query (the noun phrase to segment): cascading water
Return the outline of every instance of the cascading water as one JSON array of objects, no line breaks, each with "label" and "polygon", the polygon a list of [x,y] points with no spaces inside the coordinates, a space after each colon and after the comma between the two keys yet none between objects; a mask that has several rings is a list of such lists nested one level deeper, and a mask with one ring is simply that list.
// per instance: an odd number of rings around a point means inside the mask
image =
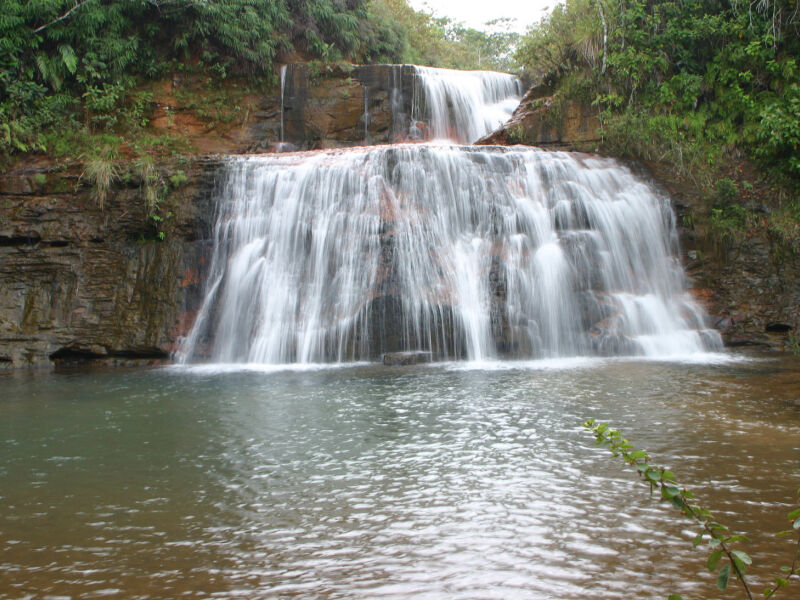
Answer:
[{"label": "cascading water", "polygon": [[[314,92],[319,86],[306,65],[287,65],[280,70],[282,140],[300,147],[314,147],[329,142],[337,144],[390,143],[401,141],[446,140],[458,143],[471,143],[490,133],[510,118],[521,97],[522,85],[519,79],[509,74],[484,71],[461,71],[401,64],[354,66],[345,79],[337,97],[327,97],[325,86]],[[361,113],[357,122],[352,121],[353,109],[351,98],[355,98],[355,86],[361,86],[358,95],[362,101]],[[323,130],[332,135],[331,139],[320,140]],[[341,110],[342,118],[336,113]]]},{"label": "cascading water", "polygon": [[369,108],[369,93],[368,89],[365,85],[362,89],[363,91],[363,113],[364,135],[364,144],[367,145],[369,144],[369,125],[370,121]]},{"label": "cascading water", "polygon": [[402,89],[402,65],[392,65],[389,69],[386,85],[389,96],[392,121],[391,130],[391,140],[393,141],[407,137],[409,131],[409,126],[404,108],[404,101]]},{"label": "cascading water", "polygon": [[[487,71],[463,71],[429,67],[413,66],[416,80],[411,115],[418,129],[417,135],[429,139],[446,139],[462,143],[471,143],[492,132],[509,119],[519,103],[522,92],[522,85],[519,79],[509,74]],[[420,126],[427,129],[419,131]]]},{"label": "cascading water", "polygon": [[438,358],[548,357],[601,354],[661,356],[720,348],[720,335],[704,326],[702,313],[685,291],[673,215],[667,199],[613,161],[587,156],[519,148],[405,145],[230,159],[220,193],[207,295],[183,350],[183,361],[273,363],[369,360],[387,351],[428,350]]}]

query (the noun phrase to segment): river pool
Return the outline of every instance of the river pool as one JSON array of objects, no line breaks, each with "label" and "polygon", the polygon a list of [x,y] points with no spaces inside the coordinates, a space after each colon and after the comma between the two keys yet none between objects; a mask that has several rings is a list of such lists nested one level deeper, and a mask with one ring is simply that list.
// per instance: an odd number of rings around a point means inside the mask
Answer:
[{"label": "river pool", "polygon": [[800,485],[800,362],[794,359],[704,355],[671,361],[581,359],[519,363],[455,363],[393,368],[367,364],[331,368],[171,367],[143,370],[69,370],[45,373],[0,373],[0,598],[498,598],[664,598],[675,591],[693,599],[741,596],[720,594],[705,567],[706,551],[692,549],[693,527],[646,490],[634,473],[599,447],[581,425],[587,417],[610,422],[677,475],[720,520],[749,535],[756,583],[777,574],[777,565],[790,563],[791,540],[774,541]]}]

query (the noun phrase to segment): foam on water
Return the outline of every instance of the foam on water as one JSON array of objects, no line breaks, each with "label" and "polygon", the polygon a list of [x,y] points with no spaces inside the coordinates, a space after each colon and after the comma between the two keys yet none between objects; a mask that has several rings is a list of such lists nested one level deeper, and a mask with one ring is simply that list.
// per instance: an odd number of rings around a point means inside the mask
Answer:
[{"label": "foam on water", "polygon": [[287,372],[311,372],[335,370],[367,366],[375,363],[368,362],[350,362],[346,363],[296,363],[274,364],[246,363],[213,363],[191,364],[176,364],[163,367],[164,370],[195,374],[210,375],[244,372],[252,372],[265,374]]},{"label": "foam on water", "polygon": [[760,359],[739,354],[734,354],[722,352],[698,352],[686,354],[630,356],[613,357],[583,356],[529,360],[457,361],[429,364],[430,368],[439,368],[452,371],[511,371],[515,370],[532,371],[550,371],[577,370],[601,368],[613,363],[628,362],[638,362],[661,363],[711,366],[754,362]]}]

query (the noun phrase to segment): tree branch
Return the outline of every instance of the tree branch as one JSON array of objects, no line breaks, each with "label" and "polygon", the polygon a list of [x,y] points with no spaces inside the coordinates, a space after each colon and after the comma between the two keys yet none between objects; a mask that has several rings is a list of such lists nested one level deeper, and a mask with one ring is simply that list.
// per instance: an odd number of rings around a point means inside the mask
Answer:
[{"label": "tree branch", "polygon": [[75,5],[59,17],[35,29],[33,33],[37,33],[50,26],[65,19],[73,12],[85,4],[92,0],[75,0]]}]

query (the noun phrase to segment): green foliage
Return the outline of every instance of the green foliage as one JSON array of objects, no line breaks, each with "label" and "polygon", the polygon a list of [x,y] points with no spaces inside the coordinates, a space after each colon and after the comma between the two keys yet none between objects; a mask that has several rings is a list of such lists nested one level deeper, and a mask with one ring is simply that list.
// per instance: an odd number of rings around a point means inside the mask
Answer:
[{"label": "green foliage", "polygon": [[747,208],[736,202],[739,196],[739,188],[733,180],[726,177],[718,180],[712,185],[712,204],[709,221],[711,239],[716,243],[718,248],[725,249],[734,242],[741,239],[747,230],[755,225],[757,221],[756,216]]},{"label": "green foliage", "polygon": [[709,220],[710,231],[711,237],[720,249],[725,249],[737,240],[740,240],[751,223],[751,213],[745,208],[736,204],[730,204],[720,207],[712,208]]},{"label": "green foliage", "polygon": [[507,129],[507,139],[510,144],[522,144],[525,139],[525,130],[523,126],[519,123]]},{"label": "green foliage", "polygon": [[134,171],[140,182],[140,188],[145,204],[146,211],[150,214],[156,210],[160,201],[161,189],[164,185],[161,177],[156,168],[154,158],[150,155],[145,155],[137,158],[133,165]]},{"label": "green foliage", "polygon": [[711,208],[712,220],[712,226],[718,225],[725,228],[730,229],[742,230],[746,229],[749,223],[749,211],[740,205],[732,204],[718,208]]},{"label": "green foliage", "polygon": [[713,167],[720,158],[720,149],[718,145],[708,143],[705,138],[708,125],[705,115],[698,113],[689,113],[685,115],[667,114],[651,114],[631,108],[619,112],[609,108],[602,112],[603,132],[608,150],[620,156],[671,163],[676,173],[702,187],[708,186],[713,178]]},{"label": "green foliage", "polygon": [[133,162],[129,176],[135,181],[139,181],[139,188],[144,204],[146,219],[153,229],[153,239],[163,241],[166,237],[165,224],[173,215],[171,211],[164,212],[163,206],[171,191],[175,190],[182,186],[188,179],[182,169],[167,178],[163,171],[159,169],[151,154],[145,154],[140,156]]},{"label": "green foliage", "polygon": [[223,88],[214,86],[204,86],[200,89],[180,88],[174,91],[174,95],[179,101],[182,109],[189,110],[198,117],[206,121],[210,129],[220,124],[227,124],[233,122],[242,111],[242,106],[245,102],[243,89],[227,86]]},{"label": "green foliage", "polygon": [[[646,451],[634,447],[618,430],[611,428],[608,424],[598,423],[592,418],[583,424],[596,437],[596,444],[608,448],[615,457],[620,457],[629,465],[635,468],[642,480],[649,486],[651,494],[658,492],[662,500],[669,503],[683,515],[701,528],[693,540],[693,545],[697,547],[705,543],[710,553],[705,566],[712,572],[718,571],[717,586],[722,592],[727,588],[732,574],[739,582],[746,597],[751,600],[753,596],[746,578],[746,570],[752,563],[751,557],[744,551],[736,548],[736,544],[747,541],[747,537],[737,534],[730,534],[728,527],[718,522],[707,508],[697,504],[692,493],[677,482],[675,474],[664,467],[652,464]],[[777,536],[796,535],[797,541],[791,567],[781,567],[786,577],[775,577],[774,586],[764,589],[764,597],[771,597],[781,588],[789,586],[795,576],[800,575],[800,508],[789,513],[787,517],[793,529],[780,532]],[[681,595],[671,594],[667,600],[681,600]],[[800,497],[800,488],[796,493]]]},{"label": "green foliage", "polygon": [[706,187],[714,180],[713,169],[733,148],[743,149],[781,184],[800,187],[800,70],[797,63],[800,51],[800,14],[795,0],[764,0],[747,4],[733,0],[567,0],[548,17],[528,31],[515,55],[534,80],[549,83],[569,98],[576,95],[567,83],[576,71],[591,85],[595,104],[603,110],[604,136],[611,149],[639,158],[676,162],[678,173]]},{"label": "green foliage", "polygon": [[735,182],[731,179],[726,177],[718,180],[713,186],[713,190],[715,199],[715,204],[718,206],[726,206],[731,204],[739,197],[739,189]]},{"label": "green foliage", "polygon": [[776,172],[785,172],[800,179],[800,109],[800,85],[795,83],[788,86],[783,94],[770,96],[759,113],[760,120],[756,135],[758,144],[754,149],[755,155]]},{"label": "green foliage", "polygon": [[520,42],[514,57],[525,69],[534,81],[543,81],[552,80],[564,74],[586,65],[592,68],[601,66],[598,60],[601,48],[598,44],[602,24],[597,20],[597,11],[588,0],[580,0],[556,5],[551,13],[537,24],[531,27]]},{"label": "green foliage", "polygon": [[767,231],[772,244],[772,250],[773,258],[779,259],[785,256],[800,254],[800,201],[794,201],[769,214],[767,220]]},{"label": "green foliage", "polygon": [[183,170],[179,170],[168,178],[169,185],[174,189],[180,188],[182,186],[188,181],[188,179]]},{"label": "green foliage", "polygon": [[274,63],[279,53],[293,50],[328,61],[344,58],[358,59],[373,54],[372,41],[384,40],[381,57],[397,60],[400,54],[397,44],[402,33],[395,24],[368,21],[367,0],[220,0],[204,2],[181,0],[4,0],[0,16],[0,155],[50,150],[54,143],[56,153],[68,154],[87,134],[75,132],[82,127],[91,133],[115,134],[146,125],[152,98],[135,90],[138,85],[172,71],[196,71],[220,79],[235,75],[275,83]]},{"label": "green foliage", "polygon": [[800,337],[794,332],[790,332],[788,336],[788,340],[789,346],[792,352],[795,357],[800,357]]},{"label": "green foliage", "polygon": [[[514,59],[513,54],[520,37],[516,32],[510,31],[511,23],[506,19],[498,19],[486,23],[487,31],[478,31],[446,17],[437,17],[430,13],[412,9],[405,0],[371,0],[368,7],[370,22],[382,24],[385,31],[392,30],[395,37],[387,47],[398,53],[403,62],[447,68],[481,70],[515,71],[519,68]],[[386,51],[381,47],[380,51],[372,54],[368,58],[380,58]]]}]

